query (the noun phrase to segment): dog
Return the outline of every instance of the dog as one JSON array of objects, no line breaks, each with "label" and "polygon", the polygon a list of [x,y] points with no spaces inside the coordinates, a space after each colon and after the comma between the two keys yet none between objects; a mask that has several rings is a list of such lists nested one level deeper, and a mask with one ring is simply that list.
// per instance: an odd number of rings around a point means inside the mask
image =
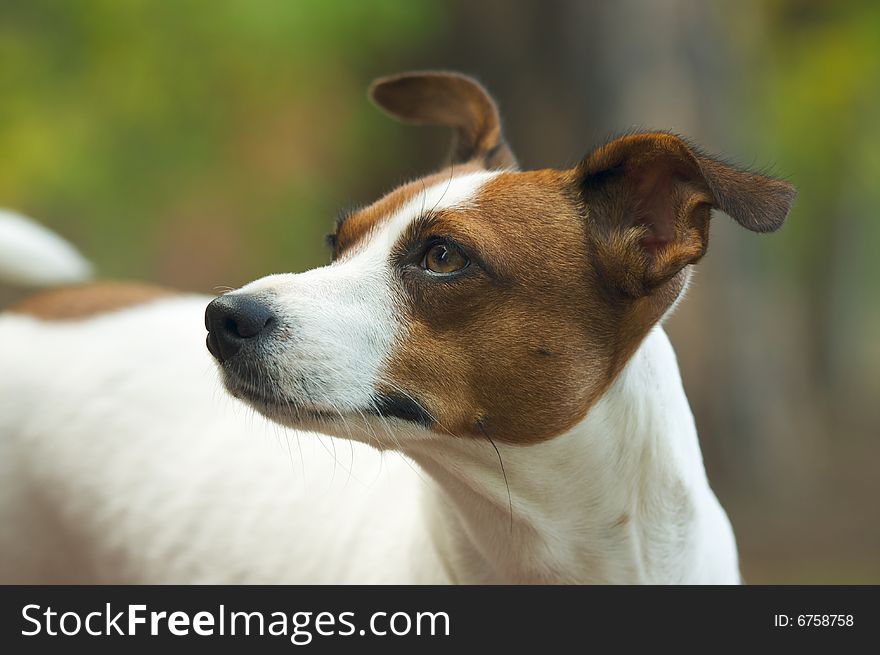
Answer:
[{"label": "dog", "polygon": [[609,141],[570,169],[522,171],[503,137],[495,101],[475,79],[449,72],[416,72],[378,79],[370,96],[383,111],[406,123],[452,127],[454,138],[448,165],[340,218],[331,237],[332,263],[303,273],[270,275],[214,299],[143,285],[101,283],[55,288],[14,305],[0,317],[0,521],[0,579],[4,582],[253,583],[741,583],[737,551],[730,523],[709,484],[674,353],[660,324],[684,294],[692,268],[707,250],[711,209],[719,210],[753,233],[780,228],[796,193],[789,183],[723,163],[670,132],[631,133]]}]

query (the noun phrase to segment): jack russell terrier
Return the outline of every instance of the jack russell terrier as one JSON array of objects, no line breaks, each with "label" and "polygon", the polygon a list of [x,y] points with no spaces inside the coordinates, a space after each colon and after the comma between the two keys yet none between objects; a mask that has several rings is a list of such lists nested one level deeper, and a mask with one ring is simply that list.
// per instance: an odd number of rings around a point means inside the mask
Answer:
[{"label": "jack russell terrier", "polygon": [[305,273],[271,275],[214,299],[151,287],[104,283],[56,288],[11,307],[0,321],[0,582],[257,583],[740,583],[737,552],[730,523],[707,481],[694,424],[671,346],[660,325],[683,294],[693,265],[706,253],[711,210],[718,209],[752,232],[779,229],[795,196],[790,184],[722,163],[672,133],[631,133],[598,148],[570,170],[520,171],[502,136],[496,104],[479,83],[458,73],[422,72],[379,79],[370,96],[385,112],[407,123],[451,126],[455,137],[448,166],[341,218],[329,239],[333,262]]}]

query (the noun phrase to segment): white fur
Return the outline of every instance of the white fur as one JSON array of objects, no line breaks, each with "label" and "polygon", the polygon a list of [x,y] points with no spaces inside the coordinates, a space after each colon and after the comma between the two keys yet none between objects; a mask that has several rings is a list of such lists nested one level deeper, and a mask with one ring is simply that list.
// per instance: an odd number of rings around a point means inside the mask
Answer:
[{"label": "white fur", "polygon": [[22,286],[43,287],[84,281],[91,278],[91,266],[70,244],[57,235],[19,214],[6,210],[0,210],[0,279],[7,283]]},{"label": "white fur", "polygon": [[653,330],[607,392],[580,423],[563,435],[537,445],[517,446],[439,435],[397,420],[382,421],[361,416],[385,358],[406,330],[394,313],[396,285],[388,267],[388,254],[403,228],[426,208],[467,204],[488,175],[458,177],[430,189],[379,226],[362,247],[338,263],[299,275],[270,276],[241,290],[268,297],[281,315],[286,338],[269,350],[284,392],[353,413],[324,427],[336,437],[294,430],[269,422],[226,393],[204,345],[202,316],[208,297],[166,299],[82,321],[50,323],[13,315],[0,316],[0,557],[0,582],[142,582],[653,583],[737,583],[739,575],[732,529],[706,480],[693,422],[670,344],[659,326]]}]

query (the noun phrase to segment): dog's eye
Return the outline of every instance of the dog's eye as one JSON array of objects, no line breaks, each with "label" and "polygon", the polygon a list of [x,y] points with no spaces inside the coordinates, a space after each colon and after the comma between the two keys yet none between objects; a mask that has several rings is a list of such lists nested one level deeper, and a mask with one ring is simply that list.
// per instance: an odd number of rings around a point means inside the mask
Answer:
[{"label": "dog's eye", "polygon": [[439,274],[450,274],[461,270],[467,267],[470,263],[468,259],[460,249],[452,244],[439,243],[432,246],[427,250],[421,263],[421,267],[426,270]]}]

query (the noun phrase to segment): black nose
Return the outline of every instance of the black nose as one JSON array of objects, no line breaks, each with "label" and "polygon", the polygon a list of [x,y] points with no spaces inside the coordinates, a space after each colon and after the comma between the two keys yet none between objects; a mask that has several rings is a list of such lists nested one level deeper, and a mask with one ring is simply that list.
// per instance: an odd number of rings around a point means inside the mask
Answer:
[{"label": "black nose", "polygon": [[253,342],[262,334],[266,333],[275,321],[272,311],[265,303],[249,295],[230,294],[221,296],[213,300],[207,307],[205,315],[205,323],[208,330],[207,345],[208,349],[217,360],[222,362],[236,355],[247,342]]}]

